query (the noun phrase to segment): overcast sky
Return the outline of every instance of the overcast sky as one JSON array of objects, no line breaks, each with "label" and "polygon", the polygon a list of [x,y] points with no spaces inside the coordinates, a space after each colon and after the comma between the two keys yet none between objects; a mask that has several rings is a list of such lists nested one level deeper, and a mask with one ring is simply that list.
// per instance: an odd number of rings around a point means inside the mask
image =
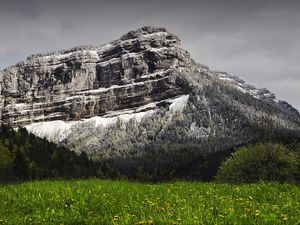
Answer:
[{"label": "overcast sky", "polygon": [[146,25],[157,25],[164,26],[171,32],[179,36],[185,49],[190,52],[195,61],[208,65],[211,69],[225,71],[259,87],[266,87],[280,99],[286,100],[299,110],[300,102],[300,1],[294,0],[225,0],[193,1],[185,0],[175,4],[175,0],[150,0],[146,1],[138,0],[109,1],[93,0],[46,0],[8,0],[0,0],[0,69],[17,62],[34,53],[45,53],[49,51],[68,48],[80,45],[99,45],[118,38],[129,30],[133,30]]}]

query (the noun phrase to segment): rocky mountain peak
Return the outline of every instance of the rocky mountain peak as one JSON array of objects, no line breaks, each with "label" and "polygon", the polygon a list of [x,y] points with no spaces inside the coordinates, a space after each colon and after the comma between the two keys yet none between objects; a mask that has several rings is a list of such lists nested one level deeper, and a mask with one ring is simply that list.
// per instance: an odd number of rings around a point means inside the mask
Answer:
[{"label": "rocky mountain peak", "polygon": [[131,31],[126,34],[122,36],[121,36],[120,40],[126,40],[130,39],[139,38],[143,36],[151,36],[165,35],[167,39],[174,39],[180,42],[180,39],[171,33],[167,31],[167,29],[163,27],[147,26],[145,26],[143,27],[133,31]]},{"label": "rocky mountain peak", "polygon": [[266,131],[300,133],[300,119],[298,111],[287,103],[276,99],[274,94],[265,89],[258,89],[235,76],[222,72],[213,71],[203,64],[195,63],[188,52],[182,48],[178,37],[168,32],[165,28],[147,26],[125,34],[119,39],[100,46],[81,46],[70,49],[41,54],[32,55],[25,60],[0,72],[0,96],[1,122],[16,127],[26,127],[30,132],[58,143],[62,143],[78,153],[84,151],[94,158],[129,157],[147,153],[147,146],[161,143],[196,144],[201,149],[216,151],[259,139]]},{"label": "rocky mountain peak", "polygon": [[35,122],[60,119],[66,121],[82,119],[98,115],[104,115],[107,111],[111,111],[143,105],[155,100],[173,97],[186,92],[183,87],[176,85],[177,68],[189,67],[192,63],[190,56],[186,50],[182,49],[178,38],[161,27],[152,27],[148,26],[125,34],[119,39],[101,46],[81,46],[66,50],[52,52],[45,54],[36,54],[13,66],[6,68],[2,73],[0,80],[2,96],[2,121],[16,126],[21,126]]}]

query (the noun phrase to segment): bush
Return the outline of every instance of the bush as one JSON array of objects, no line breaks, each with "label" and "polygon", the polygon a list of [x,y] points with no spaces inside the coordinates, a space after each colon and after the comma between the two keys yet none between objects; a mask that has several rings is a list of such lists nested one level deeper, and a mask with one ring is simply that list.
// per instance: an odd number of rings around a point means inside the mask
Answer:
[{"label": "bush", "polygon": [[230,157],[225,161],[221,165],[218,171],[216,178],[217,181],[235,183],[249,183],[261,181],[293,182],[297,181],[297,174],[299,174],[299,159],[297,155],[289,150],[281,144],[265,143],[240,148]]}]

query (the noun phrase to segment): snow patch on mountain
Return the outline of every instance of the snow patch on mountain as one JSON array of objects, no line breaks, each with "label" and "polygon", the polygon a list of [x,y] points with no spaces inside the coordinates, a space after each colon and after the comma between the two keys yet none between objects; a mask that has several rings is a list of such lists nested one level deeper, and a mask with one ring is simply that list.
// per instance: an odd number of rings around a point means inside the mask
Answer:
[{"label": "snow patch on mountain", "polygon": [[258,90],[255,86],[247,84],[246,82],[239,78],[235,76],[230,75],[224,72],[215,72],[220,80],[227,82],[233,86],[237,89],[244,93],[250,94],[252,96],[257,99],[262,100],[266,100],[270,102],[272,102],[276,104],[280,102],[278,101],[280,100],[276,99],[275,95],[265,88],[259,89]]},{"label": "snow patch on mountain", "polygon": [[188,101],[189,97],[189,95],[182,95],[182,96],[171,101],[172,103],[169,107],[169,109],[173,111],[173,112],[178,111],[178,112],[182,112],[182,111],[186,105]]},{"label": "snow patch on mountain", "polygon": [[119,110],[120,111],[109,112],[103,116],[97,116],[82,120],[78,121],[70,121],[68,122],[60,120],[56,120],[50,121],[33,123],[25,127],[29,132],[34,134],[42,138],[45,138],[56,143],[59,143],[68,137],[68,136],[72,131],[75,128],[89,124],[95,127],[100,127],[105,128],[116,123],[119,120],[126,123],[133,119],[139,124],[143,118],[148,117],[155,113],[158,110],[157,105],[162,102],[170,103],[169,108],[171,114],[178,111],[181,112],[186,105],[190,95],[183,95],[173,99],[168,99],[161,101],[157,102],[153,102],[143,106],[131,109]]}]

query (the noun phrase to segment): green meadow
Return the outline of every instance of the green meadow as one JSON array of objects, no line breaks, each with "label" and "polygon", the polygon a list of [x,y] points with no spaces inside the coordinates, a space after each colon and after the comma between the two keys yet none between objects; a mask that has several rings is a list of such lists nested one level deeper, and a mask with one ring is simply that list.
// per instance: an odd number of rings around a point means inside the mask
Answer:
[{"label": "green meadow", "polygon": [[236,185],[180,181],[154,184],[125,181],[118,181],[94,179],[86,180],[62,181],[36,181],[17,184],[0,185],[0,224],[65,224],[128,224],[132,225],[137,224],[241,224],[300,224],[300,190],[299,186],[285,184],[267,183]]}]

